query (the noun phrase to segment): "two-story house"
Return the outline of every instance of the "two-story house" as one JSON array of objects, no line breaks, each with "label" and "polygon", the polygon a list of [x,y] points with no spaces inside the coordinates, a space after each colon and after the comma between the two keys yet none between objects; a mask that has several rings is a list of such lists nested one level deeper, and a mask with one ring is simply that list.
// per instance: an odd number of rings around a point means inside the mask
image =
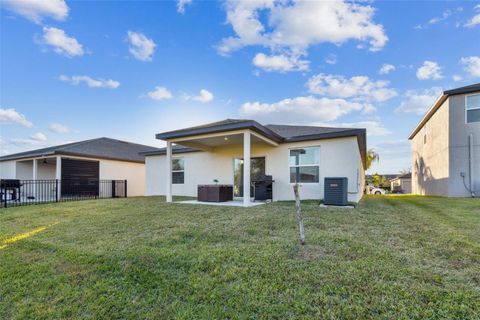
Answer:
[{"label": "two-story house", "polygon": [[412,193],[423,195],[438,195],[456,197],[480,196],[480,83],[468,86],[446,91],[440,96],[415,128],[408,139],[412,141]]}]

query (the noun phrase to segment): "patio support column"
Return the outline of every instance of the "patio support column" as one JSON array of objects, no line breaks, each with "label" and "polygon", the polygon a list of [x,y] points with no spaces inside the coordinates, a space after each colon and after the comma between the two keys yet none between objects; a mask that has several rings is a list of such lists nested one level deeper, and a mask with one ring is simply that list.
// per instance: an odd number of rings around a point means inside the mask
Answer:
[{"label": "patio support column", "polygon": [[245,207],[249,206],[250,202],[250,168],[251,146],[251,135],[249,131],[244,133],[243,145],[244,143],[244,151],[243,158],[244,162],[243,167],[243,203]]},{"label": "patio support column", "polygon": [[56,168],[55,179],[60,180],[61,180],[62,176],[61,171],[61,164],[62,160],[61,156],[57,156],[56,159]]},{"label": "patio support column", "polygon": [[168,141],[167,140],[166,155],[166,202],[172,202],[172,150],[172,143]]},{"label": "patio support column", "polygon": [[38,164],[37,159],[33,159],[32,162],[33,160],[32,171],[32,180],[37,180],[38,176]]}]

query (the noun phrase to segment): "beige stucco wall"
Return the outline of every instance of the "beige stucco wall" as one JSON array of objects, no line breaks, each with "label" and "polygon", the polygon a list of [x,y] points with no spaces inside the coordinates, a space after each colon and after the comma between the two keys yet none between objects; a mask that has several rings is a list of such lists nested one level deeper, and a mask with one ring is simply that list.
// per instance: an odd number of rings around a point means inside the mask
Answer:
[{"label": "beige stucco wall", "polygon": [[[423,195],[448,195],[449,161],[449,104],[447,99],[443,104],[433,115],[430,119],[412,140],[412,193]],[[424,136],[426,136],[426,142],[424,142]]]},{"label": "beige stucco wall", "polygon": [[473,176],[474,184],[474,188],[477,192],[477,196],[480,196],[480,123],[466,123],[465,107],[465,101],[466,95],[458,95],[449,97],[450,105],[449,112],[450,116],[449,135],[450,146],[449,165],[450,176],[449,183],[449,196],[456,197],[468,197],[470,194],[465,187],[460,172],[466,173],[465,183],[469,186],[469,150],[468,146],[469,140],[469,135],[472,134],[474,138],[474,172]]},{"label": "beige stucco wall", "polygon": [[[349,201],[358,202],[361,198],[364,185],[364,173],[357,141],[355,137],[333,139],[283,144],[276,147],[263,145],[252,145],[251,157],[265,157],[266,163],[266,175],[272,175],[275,181],[273,193],[274,201],[283,200],[293,200],[294,198],[289,172],[289,148],[320,146],[320,183],[302,184],[300,191],[302,199],[323,199],[323,179],[327,176],[344,176],[349,178]],[[233,158],[243,158],[243,145],[218,148],[210,152],[201,152],[178,154],[173,156],[184,158],[185,168],[185,183],[181,185],[176,184],[172,185],[172,191],[174,195],[179,195],[197,197],[197,184],[212,184],[214,179],[218,179],[220,184],[233,184]],[[165,195],[166,183],[165,155],[160,155],[146,157],[146,195]]]},{"label": "beige stucco wall", "polygon": [[100,159],[100,179],[111,180],[127,180],[128,186],[127,188],[128,192],[128,196],[143,196],[145,193],[145,165],[142,163],[127,162],[123,161],[106,160]]}]

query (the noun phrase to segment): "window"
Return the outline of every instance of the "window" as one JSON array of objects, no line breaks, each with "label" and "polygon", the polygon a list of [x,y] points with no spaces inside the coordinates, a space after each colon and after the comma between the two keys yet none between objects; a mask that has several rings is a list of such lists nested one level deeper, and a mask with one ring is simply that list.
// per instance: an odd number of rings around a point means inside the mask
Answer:
[{"label": "window", "polygon": [[469,123],[480,122],[480,94],[474,94],[476,95],[472,95],[466,96],[466,122]]},{"label": "window", "polygon": [[289,164],[290,166],[290,182],[293,183],[297,182],[302,183],[319,183],[319,169],[320,147],[310,147],[308,148],[291,149],[290,152]]},{"label": "window", "polygon": [[177,159],[172,159],[172,184],[184,184],[184,159],[182,158],[175,158]]}]

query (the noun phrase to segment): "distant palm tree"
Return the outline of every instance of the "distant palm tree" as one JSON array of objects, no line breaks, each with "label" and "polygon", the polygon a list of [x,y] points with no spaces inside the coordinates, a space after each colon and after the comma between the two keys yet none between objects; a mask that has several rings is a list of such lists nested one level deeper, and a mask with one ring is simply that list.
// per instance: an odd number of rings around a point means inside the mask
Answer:
[{"label": "distant palm tree", "polygon": [[367,165],[366,169],[368,170],[371,166],[374,161],[378,162],[380,158],[379,159],[379,154],[374,151],[373,149],[369,149],[367,152]]}]

